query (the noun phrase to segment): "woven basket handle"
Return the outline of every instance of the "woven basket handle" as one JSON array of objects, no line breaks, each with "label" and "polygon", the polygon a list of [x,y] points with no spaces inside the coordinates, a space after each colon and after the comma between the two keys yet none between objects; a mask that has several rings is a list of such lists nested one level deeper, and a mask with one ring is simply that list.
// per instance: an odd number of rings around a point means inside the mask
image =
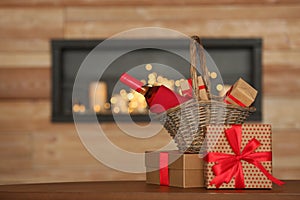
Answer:
[{"label": "woven basket handle", "polygon": [[197,36],[193,36],[191,37],[190,50],[191,60],[190,73],[192,80],[192,85],[194,93],[198,100],[202,100],[200,98],[198,87],[198,83],[197,66],[197,54],[199,55],[200,61],[200,68],[202,72],[202,75],[201,73],[205,86],[206,84],[207,89],[207,93],[209,98],[210,98],[210,79],[208,71],[206,64],[206,60],[205,51],[202,45],[201,44],[200,38]]}]

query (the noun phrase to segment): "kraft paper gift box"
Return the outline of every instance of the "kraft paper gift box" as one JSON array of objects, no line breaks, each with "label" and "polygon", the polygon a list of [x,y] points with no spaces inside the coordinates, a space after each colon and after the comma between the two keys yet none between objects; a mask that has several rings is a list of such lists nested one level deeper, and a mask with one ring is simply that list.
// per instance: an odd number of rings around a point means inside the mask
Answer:
[{"label": "kraft paper gift box", "polygon": [[207,155],[204,156],[205,163],[204,167],[205,181],[206,188],[210,189],[217,188],[272,188],[272,181],[279,185],[284,184],[282,182],[271,175],[272,171],[272,139],[271,126],[267,124],[246,124],[242,125],[211,125],[207,126],[206,139]]},{"label": "kraft paper gift box", "polygon": [[146,151],[145,155],[145,162],[147,171],[146,174],[146,183],[151,184],[163,185],[186,188],[204,187],[203,166],[203,159],[199,158],[199,154],[183,154],[178,151],[174,150],[175,151],[155,152]]},{"label": "kraft paper gift box", "polygon": [[[182,92],[183,96],[192,97],[193,97],[192,83],[192,79],[187,79],[189,80],[184,80],[180,81],[180,85]],[[202,77],[200,76],[197,77],[198,83],[199,95],[201,100],[208,100],[208,97],[206,89],[206,85],[205,85]]]},{"label": "kraft paper gift box", "polygon": [[226,94],[224,100],[226,103],[244,107],[249,107],[254,101],[257,95],[257,90],[256,90],[250,85],[242,79],[240,78],[230,89]]}]

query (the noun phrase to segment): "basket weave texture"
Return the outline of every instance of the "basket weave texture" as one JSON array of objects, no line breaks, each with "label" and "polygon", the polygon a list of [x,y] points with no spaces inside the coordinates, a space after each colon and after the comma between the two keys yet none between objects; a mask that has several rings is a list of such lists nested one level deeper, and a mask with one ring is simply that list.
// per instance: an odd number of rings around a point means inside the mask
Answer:
[{"label": "basket weave texture", "polygon": [[[197,39],[196,37],[191,40],[191,75],[193,83],[193,90],[196,97],[176,107],[170,109],[159,116],[161,122],[174,140],[179,150],[186,153],[200,153],[202,145],[205,139],[206,125],[211,124],[241,124],[246,120],[250,113],[255,111],[255,107],[242,107],[224,103],[221,98],[212,97],[209,91],[210,85],[208,71],[205,62],[204,50]],[[196,50],[198,46],[201,61],[200,63],[202,71],[202,75],[207,88],[207,93],[211,98],[207,101],[202,101],[197,94],[198,89],[196,69],[195,68]]]}]

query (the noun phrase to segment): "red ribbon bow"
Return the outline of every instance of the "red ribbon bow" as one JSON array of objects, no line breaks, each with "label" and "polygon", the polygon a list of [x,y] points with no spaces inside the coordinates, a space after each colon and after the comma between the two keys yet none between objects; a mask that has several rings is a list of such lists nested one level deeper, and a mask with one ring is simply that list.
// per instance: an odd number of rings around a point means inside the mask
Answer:
[{"label": "red ribbon bow", "polygon": [[216,162],[212,169],[216,177],[210,182],[210,186],[211,185],[215,184],[218,189],[223,183],[229,183],[234,176],[235,178],[235,188],[245,188],[244,177],[242,165],[241,160],[243,160],[254,165],[270,180],[278,185],[285,184],[281,181],[272,176],[264,167],[261,163],[261,161],[272,161],[272,152],[253,152],[260,146],[260,142],[254,138],[249,141],[246,145],[242,152],[240,151],[241,147],[241,143],[242,135],[241,125],[234,125],[229,129],[225,130],[225,135],[232,149],[235,154],[230,154],[214,152],[211,152],[206,155],[204,159],[208,162]]}]

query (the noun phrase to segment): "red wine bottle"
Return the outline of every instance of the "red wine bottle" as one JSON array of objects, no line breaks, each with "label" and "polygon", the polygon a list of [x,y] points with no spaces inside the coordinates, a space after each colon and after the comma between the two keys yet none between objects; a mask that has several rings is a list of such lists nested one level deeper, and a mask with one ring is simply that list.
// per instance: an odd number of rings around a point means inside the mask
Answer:
[{"label": "red wine bottle", "polygon": [[138,80],[126,73],[125,73],[121,76],[120,81],[131,88],[140,93],[144,96],[149,107],[151,112],[155,113],[159,113],[163,112],[184,102],[190,99],[190,98],[183,97],[180,95],[174,92],[168,88],[162,85],[160,86],[154,86],[144,85],[142,82]]}]

